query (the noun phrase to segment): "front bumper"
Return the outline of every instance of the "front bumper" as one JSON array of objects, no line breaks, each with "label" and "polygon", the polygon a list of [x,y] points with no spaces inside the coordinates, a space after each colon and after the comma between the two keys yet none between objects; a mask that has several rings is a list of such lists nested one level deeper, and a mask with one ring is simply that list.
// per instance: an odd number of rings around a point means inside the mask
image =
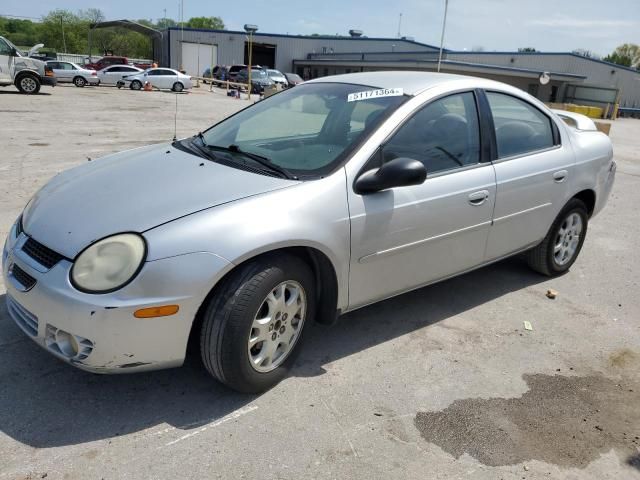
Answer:
[{"label": "front bumper", "polygon": [[55,87],[57,84],[57,78],[55,77],[51,77],[43,76],[45,77],[41,77],[41,83],[42,85]]},{"label": "front bumper", "polygon": [[[85,294],[74,289],[69,280],[69,272],[73,263],[63,259],[48,270],[26,254],[21,248],[28,237],[22,232],[16,241],[8,240],[3,252],[2,272],[7,291],[7,308],[12,319],[31,339],[54,356],[81,369],[97,373],[121,373],[175,367],[183,363],[192,322],[202,302],[214,284],[228,267],[230,263],[211,253],[195,253],[146,262],[138,276],[125,288],[109,294]],[[170,304],[179,306],[179,310],[175,315],[146,319],[135,318],[133,314],[137,309]],[[31,288],[26,290],[18,278],[24,280],[24,272],[36,282]],[[14,238],[15,230],[11,230],[9,238]]]}]

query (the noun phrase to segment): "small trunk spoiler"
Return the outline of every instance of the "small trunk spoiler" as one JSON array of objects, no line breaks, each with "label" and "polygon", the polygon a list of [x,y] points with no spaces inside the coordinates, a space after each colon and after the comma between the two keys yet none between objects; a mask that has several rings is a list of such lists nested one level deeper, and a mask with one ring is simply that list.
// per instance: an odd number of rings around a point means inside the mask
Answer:
[{"label": "small trunk spoiler", "polygon": [[586,116],[578,113],[564,110],[552,109],[552,112],[559,116],[562,120],[570,126],[578,130],[585,131],[596,131],[598,130],[593,120]]}]

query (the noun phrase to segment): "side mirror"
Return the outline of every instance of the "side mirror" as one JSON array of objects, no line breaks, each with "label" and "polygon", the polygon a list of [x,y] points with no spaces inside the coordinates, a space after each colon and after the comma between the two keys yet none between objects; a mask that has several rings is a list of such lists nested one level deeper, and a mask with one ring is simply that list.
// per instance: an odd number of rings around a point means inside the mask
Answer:
[{"label": "side mirror", "polygon": [[366,195],[391,188],[423,184],[427,175],[426,169],[423,163],[417,160],[408,158],[400,157],[382,165],[382,167],[365,172],[354,182],[354,189],[357,194]]}]

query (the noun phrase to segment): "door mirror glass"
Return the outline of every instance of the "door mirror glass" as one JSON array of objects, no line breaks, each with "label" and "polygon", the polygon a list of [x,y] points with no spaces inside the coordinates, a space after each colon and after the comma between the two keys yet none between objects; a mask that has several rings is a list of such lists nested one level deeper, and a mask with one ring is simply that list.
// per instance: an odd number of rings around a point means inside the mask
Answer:
[{"label": "door mirror glass", "polygon": [[423,163],[417,160],[409,158],[402,157],[396,158],[382,165],[380,168],[367,171],[361,175],[356,181],[354,185],[355,192],[359,194],[364,195],[373,193],[391,188],[409,186],[422,184],[425,180],[427,175],[426,169]]}]

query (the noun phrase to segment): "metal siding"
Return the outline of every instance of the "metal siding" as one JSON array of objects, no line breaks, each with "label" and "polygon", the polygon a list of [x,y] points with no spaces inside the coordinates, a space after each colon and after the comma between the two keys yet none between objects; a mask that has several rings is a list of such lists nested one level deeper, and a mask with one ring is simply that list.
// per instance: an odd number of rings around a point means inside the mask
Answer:
[{"label": "metal siding", "polygon": [[640,105],[640,74],[623,68],[619,68],[614,65],[598,62],[570,54],[551,54],[547,53],[522,55],[505,53],[471,53],[447,52],[447,58],[453,60],[535,69],[582,75],[586,77],[583,83],[616,88],[620,90],[622,106],[629,106]]}]

